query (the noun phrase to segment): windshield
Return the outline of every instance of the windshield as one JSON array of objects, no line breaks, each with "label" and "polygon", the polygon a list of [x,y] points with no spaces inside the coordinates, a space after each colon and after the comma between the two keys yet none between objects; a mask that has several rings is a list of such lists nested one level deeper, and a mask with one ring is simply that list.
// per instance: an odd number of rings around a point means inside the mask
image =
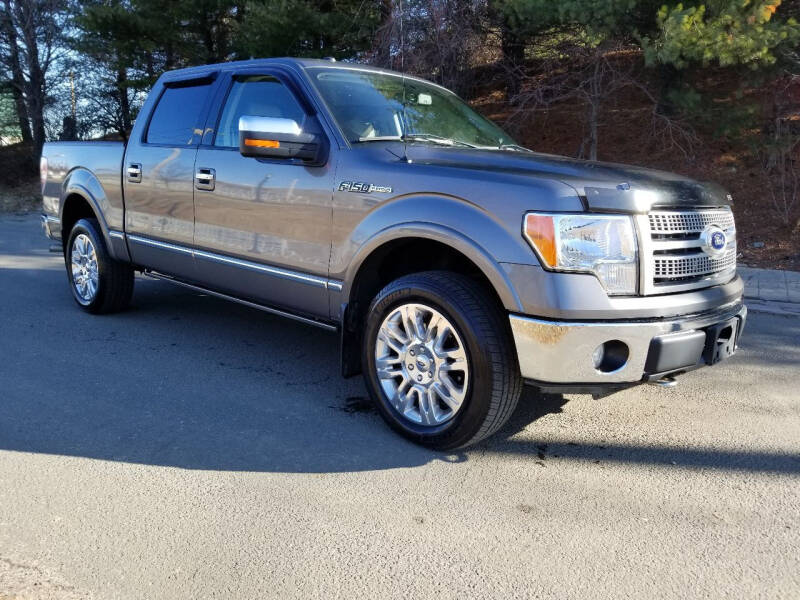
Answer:
[{"label": "windshield", "polygon": [[474,111],[454,94],[440,87],[397,75],[337,68],[314,67],[308,69],[310,76],[343,132],[351,143],[359,143],[392,139],[400,139],[453,146],[467,146],[496,149],[502,146],[516,146],[514,140],[501,129]]}]

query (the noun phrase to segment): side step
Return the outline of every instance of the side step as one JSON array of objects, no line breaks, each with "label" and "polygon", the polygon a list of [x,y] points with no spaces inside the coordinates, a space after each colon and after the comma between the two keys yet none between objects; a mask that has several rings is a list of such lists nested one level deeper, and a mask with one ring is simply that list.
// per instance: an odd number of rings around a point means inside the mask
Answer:
[{"label": "side step", "polygon": [[240,304],[272,314],[284,317],[330,331],[336,331],[339,329],[335,325],[298,315],[285,311],[218,292],[199,286],[181,281],[169,276],[150,270],[145,270],[141,273],[150,278],[168,282],[205,294]]}]

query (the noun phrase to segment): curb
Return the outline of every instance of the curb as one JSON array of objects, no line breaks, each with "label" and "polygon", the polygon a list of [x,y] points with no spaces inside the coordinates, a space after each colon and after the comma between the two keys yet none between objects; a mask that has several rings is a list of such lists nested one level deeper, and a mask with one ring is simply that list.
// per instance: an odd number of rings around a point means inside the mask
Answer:
[{"label": "curb", "polygon": [[800,317],[800,303],[774,301],[772,300],[765,300],[745,295],[744,297],[745,303],[749,311],[788,316]]}]

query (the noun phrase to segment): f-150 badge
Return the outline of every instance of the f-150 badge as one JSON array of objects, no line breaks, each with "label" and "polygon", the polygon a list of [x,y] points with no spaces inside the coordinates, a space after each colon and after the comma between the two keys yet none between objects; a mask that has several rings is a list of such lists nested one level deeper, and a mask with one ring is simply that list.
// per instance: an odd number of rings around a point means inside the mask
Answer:
[{"label": "f-150 badge", "polygon": [[340,191],[344,191],[360,193],[391,193],[393,188],[386,186],[380,186],[364,182],[360,182],[342,181],[337,189]]}]

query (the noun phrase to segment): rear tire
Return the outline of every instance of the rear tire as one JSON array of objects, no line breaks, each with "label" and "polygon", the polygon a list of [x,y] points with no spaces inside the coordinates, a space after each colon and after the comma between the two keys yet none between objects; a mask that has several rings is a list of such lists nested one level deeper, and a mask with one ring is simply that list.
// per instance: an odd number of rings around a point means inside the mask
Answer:
[{"label": "rear tire", "polygon": [[507,316],[500,306],[474,281],[459,274],[442,271],[429,271],[401,277],[385,287],[370,304],[364,336],[362,364],[368,390],[382,416],[393,429],[415,442],[434,449],[447,450],[475,444],[493,434],[506,423],[516,406],[522,389],[522,381]]},{"label": "rear tire", "polygon": [[79,219],[72,228],[65,247],[65,263],[69,285],[74,299],[83,310],[93,314],[102,314],[120,311],[129,305],[132,295],[134,283],[134,272],[131,265],[113,259],[108,252],[97,219]]}]

